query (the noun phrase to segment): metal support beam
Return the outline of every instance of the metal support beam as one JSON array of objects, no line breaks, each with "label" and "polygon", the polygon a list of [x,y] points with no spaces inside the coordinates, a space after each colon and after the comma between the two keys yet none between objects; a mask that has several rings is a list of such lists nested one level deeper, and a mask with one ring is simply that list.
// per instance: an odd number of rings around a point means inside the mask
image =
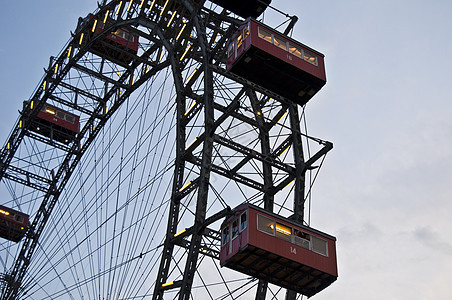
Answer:
[{"label": "metal support beam", "polygon": [[305,186],[305,174],[304,169],[305,163],[304,158],[300,124],[300,120],[298,112],[298,106],[293,102],[289,107],[289,116],[291,125],[292,133],[292,149],[295,162],[296,175],[295,176],[294,204],[294,220],[302,224],[304,217]]},{"label": "metal support beam", "polygon": [[[194,233],[192,237],[184,271],[183,283],[179,295],[179,300],[188,300],[190,297],[191,290],[197,266],[202,236],[199,233],[206,219],[206,215],[208,194],[212,161],[214,125],[214,104],[213,97],[214,93],[213,78],[213,72],[209,65],[210,57],[210,53],[207,48],[208,43],[206,39],[205,30],[205,24],[201,23],[198,14],[194,18],[195,27],[198,33],[198,40],[204,62],[204,114],[205,132],[203,144],[202,158],[200,176],[200,182],[198,190],[194,226]],[[191,7],[188,1],[184,0],[186,6],[193,14],[194,10]]]}]

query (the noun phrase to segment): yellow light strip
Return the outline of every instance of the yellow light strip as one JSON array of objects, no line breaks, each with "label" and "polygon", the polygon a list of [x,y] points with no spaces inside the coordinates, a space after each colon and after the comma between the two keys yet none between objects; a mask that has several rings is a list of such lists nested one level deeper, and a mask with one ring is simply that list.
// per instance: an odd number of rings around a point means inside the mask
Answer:
[{"label": "yellow light strip", "polygon": [[285,228],[280,227],[277,223],[276,228],[276,230],[279,232],[283,233],[287,235],[291,235],[291,232],[289,231]]},{"label": "yellow light strip", "polygon": [[84,33],[82,33],[79,40],[79,45],[81,45],[83,41]]},{"label": "yellow light strip", "polygon": [[57,74],[58,70],[58,64],[56,64],[54,70],[54,74]]},{"label": "yellow light strip", "polygon": [[287,114],[287,111],[284,112],[284,113],[278,120],[275,124],[275,125],[279,123],[283,117]]},{"label": "yellow light strip", "polygon": [[213,38],[213,42],[217,42],[216,41],[219,35],[218,31],[215,35],[214,40]]},{"label": "yellow light strip", "polygon": [[91,30],[94,34],[97,24],[97,19],[95,19],[94,22],[93,26]]},{"label": "yellow light strip", "polygon": [[47,89],[46,88],[46,86],[47,82],[45,80],[43,83],[43,90]]},{"label": "yellow light strip", "polygon": [[279,156],[281,156],[291,147],[290,143],[280,154]]},{"label": "yellow light strip", "polygon": [[192,73],[188,79],[185,83],[186,86],[191,80],[198,70],[196,67],[195,69]]},{"label": "yellow light strip", "polygon": [[188,230],[184,229],[174,235],[174,237],[176,237],[186,232]]},{"label": "yellow light strip", "polygon": [[181,58],[180,59],[181,62],[183,60],[190,49],[191,48],[191,44],[189,44],[186,48],[186,49]]},{"label": "yellow light strip", "polygon": [[162,284],[162,287],[166,287],[174,284],[174,282],[170,282]]},{"label": "yellow light strip", "polygon": [[282,188],[282,190],[283,190],[292,183],[295,181],[293,179],[292,181],[287,184],[287,185]]},{"label": "yellow light strip", "polygon": [[10,215],[10,213],[6,211],[0,209],[0,213],[6,215]]},{"label": "yellow light strip", "polygon": [[196,138],[184,149],[187,150],[197,141],[197,138]]},{"label": "yellow light strip", "polygon": [[160,13],[160,16],[162,16],[164,12],[169,1],[170,0],[166,0],[166,1]]},{"label": "yellow light strip", "polygon": [[154,5],[156,0],[152,0],[154,1],[152,2],[150,7],[149,10],[150,11],[151,11]]},{"label": "yellow light strip", "polygon": [[175,15],[176,17],[177,11],[175,11],[177,10],[173,11],[172,15],[168,23],[167,22],[167,27],[170,27],[171,24],[174,19]]},{"label": "yellow light strip", "polygon": [[19,128],[22,128],[22,120],[20,120],[19,123]]},{"label": "yellow light strip", "polygon": [[109,14],[109,10],[107,10],[104,18],[103,21],[104,25],[106,22]]},{"label": "yellow light strip", "polygon": [[186,188],[192,184],[192,181],[189,182],[183,186],[183,187],[179,189],[179,192],[181,192],[186,189]]},{"label": "yellow light strip", "polygon": [[128,11],[130,11],[131,6],[133,2],[133,0],[131,0],[129,3],[127,10]]},{"label": "yellow light strip", "polygon": [[32,100],[30,104],[30,109],[32,110],[34,106],[34,101]]},{"label": "yellow light strip", "polygon": [[68,51],[67,57],[70,58],[72,49],[72,46],[69,46]]},{"label": "yellow light strip", "polygon": [[[193,108],[195,107],[196,103],[196,101],[194,101],[190,107],[185,113],[184,116],[188,115]],[[190,146],[188,146],[186,150],[191,146],[191,143]]]},{"label": "yellow light strip", "polygon": [[178,40],[186,27],[187,23],[184,23],[184,24],[178,34],[176,38],[176,42]]},{"label": "yellow light strip", "polygon": [[119,6],[118,4],[118,8],[116,14],[117,15],[118,15],[122,6],[123,1],[120,1]]},{"label": "yellow light strip", "polygon": [[7,146],[7,150],[11,149],[10,148],[10,143],[8,141]]},{"label": "yellow light strip", "polygon": [[[281,227],[281,225],[277,224],[276,225],[276,231],[287,235],[291,235],[291,231],[288,231],[287,228]],[[273,230],[274,229],[274,225],[272,223],[269,227]]]},{"label": "yellow light strip", "polygon": [[141,9],[143,5],[145,0],[142,0],[139,7]]}]

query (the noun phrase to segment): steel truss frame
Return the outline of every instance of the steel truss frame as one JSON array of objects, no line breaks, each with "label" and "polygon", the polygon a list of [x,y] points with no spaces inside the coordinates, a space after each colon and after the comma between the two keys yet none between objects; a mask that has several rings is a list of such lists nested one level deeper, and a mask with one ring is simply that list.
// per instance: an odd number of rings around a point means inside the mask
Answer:
[{"label": "steel truss frame", "polygon": [[[177,5],[181,18],[169,26],[173,16],[163,8],[151,7],[151,1],[103,1],[93,16],[99,20],[111,12],[117,13],[110,29],[125,28],[147,41],[150,46],[138,55],[126,53],[132,59],[130,64],[115,63],[121,75],[115,77],[105,71],[114,60],[102,57],[99,64],[90,66],[82,61],[95,44],[106,37],[108,30],[82,43],[82,34],[88,35],[91,28],[81,25],[58,57],[52,58],[41,83],[32,97],[39,105],[34,111],[27,105],[0,154],[0,179],[18,182],[41,193],[42,203],[29,229],[13,268],[3,279],[2,299],[18,299],[23,292],[22,282],[42,232],[60,195],[84,154],[98,134],[121,105],[140,85],[165,68],[170,67],[177,93],[176,106],[177,115],[175,164],[167,229],[152,299],[164,299],[166,291],[177,290],[178,299],[189,299],[200,254],[219,259],[219,232],[208,226],[230,214],[229,206],[207,218],[207,210],[212,174],[252,189],[263,195],[263,207],[270,211],[274,211],[274,198],[294,180],[293,219],[302,224],[305,201],[305,173],[333,147],[331,143],[318,140],[322,147],[318,152],[305,160],[300,124],[299,107],[276,94],[224,70],[225,43],[242,21],[203,7],[205,0],[196,4],[188,0],[169,0],[168,6]],[[76,139],[66,146],[30,131],[30,125],[37,116],[37,111],[49,100],[84,115],[86,119]],[[24,163],[19,150],[25,136],[59,150],[63,157],[53,167],[38,167]],[[228,123],[231,119],[241,122],[256,132],[258,137],[253,145],[242,145],[227,134]],[[182,201],[195,193],[196,205],[193,224],[179,235],[178,229]],[[216,101],[217,77],[237,84],[242,87],[226,105]],[[185,248],[185,265],[180,279],[168,284],[175,247]],[[82,89],[73,84],[69,75],[75,71],[100,83],[103,91]],[[276,141],[272,136],[271,130],[287,112],[291,132],[285,139]],[[203,132],[187,147],[188,127],[202,114]],[[200,66],[197,74],[185,81],[182,75],[190,59]],[[230,165],[215,151],[218,147],[236,154],[237,163]],[[255,299],[265,299],[268,284],[260,279]],[[198,176],[186,187],[187,172],[195,166],[199,170]],[[259,177],[250,177],[245,174],[251,163],[256,166]],[[293,160],[287,163],[279,158],[290,146]],[[280,104],[269,112],[263,111],[270,100]],[[195,90],[194,84],[201,77],[202,87]],[[296,294],[288,290],[287,299],[295,299]],[[196,103],[187,111],[188,101]],[[161,60],[163,50],[168,55]],[[71,94],[69,98],[62,97],[64,93]]]}]

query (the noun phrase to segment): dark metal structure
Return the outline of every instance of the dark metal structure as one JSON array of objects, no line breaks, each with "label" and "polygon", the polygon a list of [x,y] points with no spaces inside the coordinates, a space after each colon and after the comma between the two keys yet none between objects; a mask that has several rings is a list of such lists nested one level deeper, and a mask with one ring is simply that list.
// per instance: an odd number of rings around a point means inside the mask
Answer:
[{"label": "dark metal structure", "polygon": [[[332,147],[332,143],[307,136],[301,128],[300,106],[266,87],[226,70],[226,50],[228,42],[247,14],[257,18],[268,6],[270,1],[247,1],[257,4],[234,10],[234,2],[193,0],[104,0],[86,22],[79,23],[70,40],[57,57],[52,57],[41,81],[31,97],[34,107],[26,104],[0,154],[0,178],[8,187],[17,184],[25,188],[21,197],[14,193],[9,203],[28,207],[31,222],[11,265],[7,265],[2,275],[1,299],[43,298],[56,298],[64,294],[80,293],[80,297],[97,298],[120,298],[145,292],[154,299],[192,299],[194,282],[203,285],[207,295],[212,293],[201,274],[206,258],[212,258],[216,267],[220,252],[220,234],[217,226],[212,226],[230,213],[229,193],[237,193],[240,202],[252,202],[268,211],[285,209],[293,220],[302,224],[306,198],[306,176]],[[152,93],[162,106],[143,104],[139,116],[144,115],[150,105],[156,112],[151,131],[138,130],[137,149],[133,143],[114,146],[116,134],[108,130],[117,115],[126,121],[133,112],[130,100],[134,95]],[[76,134],[64,137],[39,133],[35,126],[43,119],[38,114],[45,105],[77,117],[80,127]],[[146,152],[155,154],[161,160],[170,150],[160,146],[172,137],[175,141],[168,164],[161,164],[148,181],[136,183],[134,175],[137,169],[153,168],[154,159],[138,157],[138,147],[165,129],[169,134],[159,136]],[[219,271],[226,294],[237,296],[250,291],[232,287]],[[252,291],[258,299],[264,299],[268,288],[267,281],[261,280]],[[90,180],[83,178],[82,168],[97,181],[102,179],[109,185],[104,188],[101,182],[92,193]],[[160,205],[153,204],[164,189],[155,185],[166,180],[170,183]],[[132,38],[127,42],[112,42],[114,32],[128,33]],[[164,238],[157,242],[161,227],[155,223],[163,214],[166,225]],[[130,191],[123,202],[120,187],[126,178],[130,180]],[[69,193],[71,189],[88,191],[75,202]],[[150,194],[133,208],[133,213],[126,214],[131,203],[146,193]],[[143,274],[147,268],[152,277],[136,275],[133,287],[125,288],[132,281],[127,274]],[[303,145],[312,141],[318,146],[306,152]],[[38,259],[35,254],[44,249],[53,252]],[[124,132],[123,138],[129,137],[128,127],[124,125],[117,132]],[[74,231],[69,233],[63,220],[66,216]],[[134,248],[125,248],[123,239],[134,242]],[[75,282],[68,285],[66,278],[71,272]],[[117,165],[112,159],[121,148]],[[141,232],[152,239],[140,241]],[[289,291],[286,299],[294,299],[296,294]],[[84,280],[80,278],[85,269],[90,269]],[[81,287],[94,282],[94,287],[85,289]],[[55,277],[43,282],[45,277],[55,273]],[[131,173],[120,173],[129,165]],[[100,201],[92,205],[89,197]],[[252,279],[241,288],[254,284]],[[84,262],[89,262],[88,267],[82,270]],[[36,284],[37,278],[43,279],[42,284]],[[70,266],[58,268],[62,262]],[[97,167],[98,160],[106,164]],[[130,237],[121,235],[130,231]]]},{"label": "dark metal structure", "polygon": [[213,0],[212,2],[217,4],[234,13],[244,18],[252,17],[255,18],[259,17],[267,8],[271,4],[271,0],[248,1],[232,0]]}]

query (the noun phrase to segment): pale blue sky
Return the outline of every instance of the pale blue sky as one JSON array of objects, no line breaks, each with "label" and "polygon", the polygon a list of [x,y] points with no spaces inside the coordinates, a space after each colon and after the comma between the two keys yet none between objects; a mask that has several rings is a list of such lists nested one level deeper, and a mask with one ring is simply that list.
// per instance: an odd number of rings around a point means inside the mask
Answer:
[{"label": "pale blue sky", "polygon": [[[336,236],[339,274],[338,281],[312,299],[337,299],[357,300],[368,299],[423,299],[447,300],[452,298],[452,241],[452,220],[449,215],[452,210],[452,103],[452,17],[452,2],[445,0],[421,1],[360,1],[356,0],[332,1],[273,0],[273,6],[300,18],[292,37],[325,54],[328,83],[306,106],[310,134],[333,142],[335,147],[327,157],[313,194],[312,226]],[[22,106],[22,101],[28,99],[39,82],[51,55],[57,55],[70,37],[70,30],[74,31],[78,18],[96,10],[96,0],[71,1],[67,0],[28,1],[8,1],[3,4],[3,12],[1,20],[2,38],[0,45],[0,86],[2,90],[0,117],[0,142],[4,144]]]}]

